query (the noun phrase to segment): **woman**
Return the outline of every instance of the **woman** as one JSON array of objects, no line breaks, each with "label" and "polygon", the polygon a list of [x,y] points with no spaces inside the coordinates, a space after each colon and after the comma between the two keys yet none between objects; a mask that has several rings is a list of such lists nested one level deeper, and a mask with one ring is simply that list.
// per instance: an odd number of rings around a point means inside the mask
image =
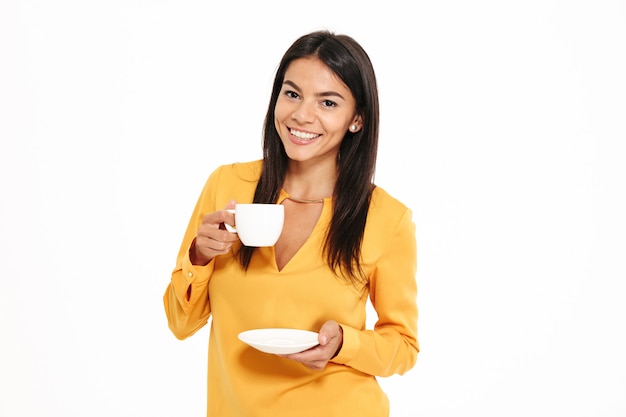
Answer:
[{"label": "woman", "polygon": [[[367,53],[350,37],[321,31],[302,36],[287,50],[278,67],[265,122],[262,161],[219,166],[209,177],[197,203],[180,248],[177,263],[164,296],[165,309],[171,331],[180,339],[191,336],[212,318],[209,345],[207,416],[215,417],[248,416],[377,416],[389,416],[389,403],[375,377],[402,374],[414,366],[417,357],[416,254],[415,229],[410,210],[373,183],[377,150],[379,106],[375,75]],[[275,203],[284,205],[285,222],[281,236],[274,247],[253,248],[242,245],[236,234],[225,231],[224,224],[234,224],[234,215],[226,210],[238,203]],[[240,332],[260,328],[292,328],[318,332],[319,345],[303,352],[276,356],[256,350],[237,339]],[[378,317],[375,328],[366,330],[366,302],[369,297]]]}]

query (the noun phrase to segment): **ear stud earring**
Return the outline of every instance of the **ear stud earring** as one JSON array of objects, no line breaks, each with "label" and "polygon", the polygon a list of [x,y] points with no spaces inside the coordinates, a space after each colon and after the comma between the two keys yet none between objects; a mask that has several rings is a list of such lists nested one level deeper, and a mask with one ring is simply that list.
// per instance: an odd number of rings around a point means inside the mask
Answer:
[{"label": "ear stud earring", "polygon": [[350,126],[350,130],[353,132],[355,132],[357,129],[357,125],[354,124]]}]

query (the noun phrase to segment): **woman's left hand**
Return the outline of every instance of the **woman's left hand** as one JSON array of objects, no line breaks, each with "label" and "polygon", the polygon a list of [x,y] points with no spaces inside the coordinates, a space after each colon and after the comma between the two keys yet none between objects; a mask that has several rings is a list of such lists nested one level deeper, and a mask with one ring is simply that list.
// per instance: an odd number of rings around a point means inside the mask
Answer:
[{"label": "woman's left hand", "polygon": [[340,325],[335,320],[330,320],[323,324],[318,334],[319,345],[302,352],[291,354],[284,354],[279,356],[299,362],[314,370],[323,370],[329,361],[338,353],[342,346],[343,340],[343,331]]}]

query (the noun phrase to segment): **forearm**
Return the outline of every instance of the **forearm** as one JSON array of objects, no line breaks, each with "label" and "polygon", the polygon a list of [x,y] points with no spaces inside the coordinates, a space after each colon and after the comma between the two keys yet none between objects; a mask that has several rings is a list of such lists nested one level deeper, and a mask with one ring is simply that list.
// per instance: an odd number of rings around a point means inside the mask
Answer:
[{"label": "forearm", "polygon": [[376,266],[369,278],[370,299],[378,317],[374,330],[366,330],[354,326],[350,327],[341,323],[343,330],[343,347],[333,362],[341,363],[371,375],[388,376],[395,374],[402,374],[414,366],[419,350],[419,344],[417,338],[417,322],[418,318],[416,273],[417,263],[417,250],[411,213],[407,210],[398,219],[396,225],[388,225],[381,230],[392,230],[388,240],[381,244]]},{"label": "forearm", "polygon": [[403,334],[394,329],[362,330],[355,329],[342,324],[343,332],[343,338],[342,347],[331,361],[351,367],[367,374],[385,377],[395,374],[403,374],[415,365],[419,349],[417,340],[409,335]]},{"label": "forearm", "polygon": [[208,291],[208,280],[213,268],[213,263],[199,267],[193,265],[187,256],[173,272],[171,279],[163,298],[164,305],[169,327],[175,336],[180,339],[184,339],[190,336],[206,324],[211,312]]}]

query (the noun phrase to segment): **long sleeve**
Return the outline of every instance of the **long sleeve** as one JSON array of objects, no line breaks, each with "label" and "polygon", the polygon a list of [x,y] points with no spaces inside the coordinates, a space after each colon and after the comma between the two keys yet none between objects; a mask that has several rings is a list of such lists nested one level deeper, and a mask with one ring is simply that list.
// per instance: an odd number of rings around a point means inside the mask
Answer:
[{"label": "long sleeve", "polygon": [[175,336],[180,339],[184,339],[192,335],[205,325],[212,313],[209,291],[209,284],[216,267],[216,258],[204,266],[193,266],[189,258],[189,251],[196,237],[204,215],[223,208],[231,198],[241,202],[250,202],[260,174],[261,163],[257,162],[247,164],[232,164],[221,166],[214,170],[208,178],[198,198],[187,227],[178,253],[176,265],[171,274],[171,280],[166,289],[163,300],[169,327]]},{"label": "long sleeve", "polygon": [[[344,339],[343,346],[338,356],[332,360],[336,363],[341,363],[371,375],[388,376],[395,374],[402,374],[414,366],[419,350],[417,338],[417,284],[415,279],[417,264],[417,249],[414,224],[411,218],[411,211],[406,208],[395,225],[391,223],[395,219],[387,217],[384,224],[376,227],[368,237],[369,250],[381,254],[376,261],[370,277],[370,297],[372,304],[378,315],[378,319],[373,330],[365,330],[342,324]],[[391,235],[386,230],[392,230]]]},{"label": "long sleeve", "polygon": [[208,291],[208,280],[213,268],[213,261],[203,267],[192,266],[187,253],[173,272],[171,281],[167,287],[163,300],[169,327],[173,334],[179,339],[184,339],[194,334],[207,323],[211,312]]},{"label": "long sleeve", "polygon": [[214,260],[205,266],[194,266],[189,259],[189,251],[195,239],[204,214],[214,209],[214,187],[219,175],[217,170],[207,181],[195,206],[178,253],[177,262],[171,276],[171,280],[166,289],[163,300],[169,328],[177,338],[184,339],[194,334],[207,323],[211,313],[208,291],[208,285],[210,277],[214,269]]}]

